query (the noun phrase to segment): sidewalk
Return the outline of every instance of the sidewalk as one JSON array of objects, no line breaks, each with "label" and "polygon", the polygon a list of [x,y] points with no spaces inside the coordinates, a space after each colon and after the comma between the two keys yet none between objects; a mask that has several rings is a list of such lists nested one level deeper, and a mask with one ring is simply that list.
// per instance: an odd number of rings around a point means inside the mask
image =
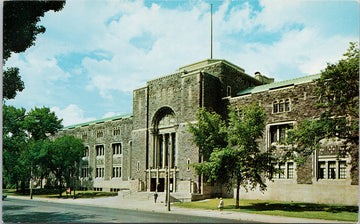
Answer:
[{"label": "sidewalk", "polygon": [[[42,201],[49,202],[64,203],[73,204],[80,204],[90,206],[105,207],[134,210],[155,212],[160,213],[168,213],[188,215],[201,216],[224,218],[236,220],[253,221],[272,223],[352,223],[350,222],[346,222],[326,220],[297,218],[277,216],[254,214],[243,213],[237,212],[230,212],[224,211],[222,214],[218,211],[211,210],[193,209],[180,208],[175,206],[170,205],[171,211],[167,211],[167,207],[162,203],[157,203],[155,204],[153,200],[142,201],[126,199],[122,199],[118,197],[97,198],[93,199],[56,199],[40,198],[34,197],[32,200]],[[17,198],[27,200],[31,200],[27,197],[8,196],[8,198]]]}]

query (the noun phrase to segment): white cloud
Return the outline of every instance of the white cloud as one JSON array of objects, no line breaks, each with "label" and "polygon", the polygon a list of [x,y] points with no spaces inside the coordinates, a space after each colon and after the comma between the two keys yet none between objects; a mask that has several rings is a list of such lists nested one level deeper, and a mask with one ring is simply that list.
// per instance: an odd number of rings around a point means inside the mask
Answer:
[{"label": "white cloud", "polygon": [[65,126],[74,125],[72,124],[77,124],[94,120],[97,118],[90,117],[86,118],[84,115],[84,110],[82,110],[79,106],[71,104],[66,107],[67,108],[62,109],[58,107],[55,106],[50,108],[51,111],[55,112],[59,119],[63,119],[63,120],[62,124]]},{"label": "white cloud", "polygon": [[[179,67],[208,58],[210,54],[210,5],[205,1],[183,2],[191,7],[165,8],[155,2],[148,8],[143,0],[133,1],[122,1],[115,0],[103,1],[69,0],[60,12],[48,12],[42,22],[47,29],[45,33],[38,36],[35,45],[22,54],[14,54],[6,64],[19,67],[26,89],[14,99],[21,105],[41,106],[50,104],[55,106],[78,105],[77,112],[81,111],[79,102],[90,100],[92,104],[109,105],[115,103],[115,92],[130,92],[134,89],[143,86],[147,80],[174,72]],[[291,78],[295,76],[317,73],[326,66],[326,61],[334,62],[345,52],[349,41],[357,40],[359,36],[341,33],[334,35],[327,35],[322,31],[323,23],[315,18],[320,9],[313,9],[311,1],[260,0],[261,10],[255,8],[249,3],[228,1],[221,2],[214,16],[214,52],[213,57],[225,59],[244,68],[251,76],[256,70],[280,80]],[[98,117],[106,111],[114,111],[114,107],[110,109],[102,107],[86,108],[86,110],[99,110]],[[101,102],[88,99],[89,92],[94,95],[95,91],[103,98]],[[70,68],[60,64],[59,57],[67,58],[67,63],[78,63]],[[276,33],[277,37],[268,41],[260,36]],[[75,113],[79,120],[87,120],[82,113]],[[81,54],[75,60],[68,55]],[[119,110],[132,110],[122,108],[119,104]]]}]

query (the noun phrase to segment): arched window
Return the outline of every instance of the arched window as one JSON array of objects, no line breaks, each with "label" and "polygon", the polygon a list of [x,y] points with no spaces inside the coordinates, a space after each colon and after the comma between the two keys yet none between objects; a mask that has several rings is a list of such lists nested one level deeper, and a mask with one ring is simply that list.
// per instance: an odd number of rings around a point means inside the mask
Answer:
[{"label": "arched window", "polygon": [[278,102],[276,101],[274,101],[273,106],[273,113],[277,113],[278,111]]},{"label": "arched window", "polygon": [[284,107],[285,105],[283,100],[280,100],[279,105],[279,112],[284,112]]},{"label": "arched window", "polygon": [[290,111],[290,101],[291,100],[287,99],[285,101],[285,111]]}]

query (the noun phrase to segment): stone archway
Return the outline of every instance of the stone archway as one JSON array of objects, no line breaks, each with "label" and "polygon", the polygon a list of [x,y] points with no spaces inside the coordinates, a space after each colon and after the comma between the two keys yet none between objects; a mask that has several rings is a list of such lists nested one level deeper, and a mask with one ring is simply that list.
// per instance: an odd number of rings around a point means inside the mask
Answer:
[{"label": "stone archway", "polygon": [[[176,134],[178,123],[174,111],[169,107],[161,107],[155,114],[152,120],[152,138],[153,142],[152,149],[152,156],[152,167],[148,170],[149,174],[149,181],[150,191],[157,191],[161,192],[165,189],[164,187],[167,180],[165,180],[167,170],[171,169],[170,170],[171,175],[170,180],[171,185],[175,186],[177,156],[176,143]],[[176,189],[171,187],[171,190],[173,191]]]}]

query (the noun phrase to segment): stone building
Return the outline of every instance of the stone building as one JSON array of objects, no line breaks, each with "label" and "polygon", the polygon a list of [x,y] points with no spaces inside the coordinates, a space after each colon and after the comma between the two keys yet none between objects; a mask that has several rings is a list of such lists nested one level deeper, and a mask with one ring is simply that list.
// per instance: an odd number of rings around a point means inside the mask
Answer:
[{"label": "stone building", "polygon": [[[71,135],[83,139],[87,149],[81,164],[81,187],[102,191],[119,191],[119,195],[141,192],[149,196],[156,191],[160,194],[166,190],[167,182],[167,167],[170,167],[170,189],[173,200],[193,200],[225,194],[230,195],[221,186],[204,183],[202,177],[196,174],[189,164],[201,162],[199,151],[189,140],[191,136],[187,131],[187,122],[195,122],[195,114],[198,107],[210,108],[220,114],[224,114],[229,104],[235,108],[256,101],[266,109],[267,125],[260,145],[263,150],[275,145],[281,155],[280,139],[286,138],[286,131],[304,119],[318,117],[319,111],[313,107],[315,99],[312,93],[315,79],[321,76],[315,75],[279,82],[258,73],[253,77],[246,74],[243,69],[225,60],[209,59],[182,67],[176,72],[147,82],[145,87],[133,90],[133,113],[65,127],[58,135]],[[285,172],[268,183],[268,190],[264,193],[257,191],[243,192],[239,195],[244,198],[350,204],[358,204],[358,185],[351,185],[349,158],[337,158],[338,143],[329,142],[327,147],[318,151],[302,166],[298,166],[292,161],[276,165]]]}]

